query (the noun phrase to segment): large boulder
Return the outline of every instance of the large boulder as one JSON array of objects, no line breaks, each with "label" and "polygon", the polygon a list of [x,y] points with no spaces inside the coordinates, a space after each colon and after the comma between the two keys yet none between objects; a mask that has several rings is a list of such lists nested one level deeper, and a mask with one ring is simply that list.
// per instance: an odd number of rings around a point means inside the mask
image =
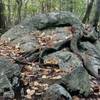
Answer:
[{"label": "large boulder", "polygon": [[1,36],[1,39],[7,39],[5,40],[9,39],[12,42],[16,44],[20,44],[21,48],[26,51],[31,50],[37,47],[38,45],[38,43],[33,33],[33,36],[32,34],[29,34],[33,32],[35,33],[35,31],[39,30],[40,31],[44,29],[50,28],[53,27],[51,28],[66,26],[70,26],[72,25],[76,27],[81,30],[83,29],[83,27],[81,21],[75,16],[71,13],[69,12],[62,11],[60,12],[53,12],[45,14],[42,14],[36,15],[32,17],[28,17],[18,25],[15,26],[6,32]]},{"label": "large boulder", "polygon": [[80,66],[78,67],[69,74],[64,76],[60,81],[59,84],[63,86],[71,95],[80,95],[78,94],[82,95],[87,96],[91,93],[91,87],[89,81],[89,76],[87,72],[83,66]]},{"label": "large boulder", "polygon": [[53,12],[46,14],[41,14],[37,15],[33,18],[33,22],[35,23],[33,23],[35,28],[39,30],[45,29],[51,27],[55,27],[60,26],[58,27],[63,26],[67,26],[74,25],[81,28],[81,30],[83,26],[82,25],[81,21],[74,15],[70,12],[62,11],[60,12]]},{"label": "large boulder", "polygon": [[10,99],[14,97],[14,92],[12,88],[13,88],[12,83],[11,85],[11,81],[14,76],[18,76],[20,73],[21,69],[18,65],[13,63],[12,60],[7,57],[2,57],[1,55],[0,60],[0,96],[4,96],[4,98],[10,98]]},{"label": "large boulder", "polygon": [[98,40],[97,43],[95,45],[90,43],[91,42],[82,42],[80,43],[81,47],[81,48],[84,52],[85,53],[85,57],[86,59],[85,58],[88,68],[90,68],[90,70],[98,75],[98,69],[100,69],[100,50],[99,52],[100,49],[98,44]]},{"label": "large boulder", "polygon": [[13,63],[11,59],[3,57],[0,57],[0,75],[7,75],[8,78],[11,78],[14,74],[16,76],[20,74],[21,68],[20,69],[19,65]]},{"label": "large boulder", "polygon": [[44,56],[44,63],[47,64],[45,63],[49,64],[48,63],[54,64],[58,64],[61,69],[65,71],[70,71],[68,69],[74,68],[78,66],[81,66],[82,64],[82,63],[76,55],[66,50],[64,51],[62,50],[48,55],[46,56]]},{"label": "large boulder", "polygon": [[71,96],[70,95],[66,90],[65,88],[58,84],[54,84],[50,86],[44,95],[44,96],[43,100],[72,100]]},{"label": "large boulder", "polygon": [[[66,72],[68,73],[60,79],[57,83],[63,87],[64,87],[66,91],[67,91],[72,95],[76,95],[80,94],[81,95],[88,96],[91,92],[90,88],[91,88],[89,81],[89,75],[83,66],[82,63],[77,56],[77,55],[74,54],[66,50],[65,51],[63,50],[59,51],[58,51],[54,53],[50,54],[46,56],[44,56],[44,63],[46,64],[50,63],[48,64],[58,64],[61,69]],[[55,92],[55,89],[53,89],[57,87],[55,85],[51,85],[51,87],[47,90],[46,95],[53,95],[50,97],[54,97],[54,95],[52,94],[50,94],[52,89],[53,92]],[[54,88],[51,88],[52,87]]]},{"label": "large boulder", "polygon": [[1,75],[0,78],[0,96],[3,96],[3,98],[7,98],[11,99],[14,98],[14,92],[12,88],[12,86],[6,75]]}]

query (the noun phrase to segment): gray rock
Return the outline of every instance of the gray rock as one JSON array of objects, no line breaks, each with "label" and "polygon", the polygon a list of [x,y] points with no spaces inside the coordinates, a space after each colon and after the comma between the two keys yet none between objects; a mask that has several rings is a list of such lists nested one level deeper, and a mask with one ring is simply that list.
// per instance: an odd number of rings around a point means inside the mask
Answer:
[{"label": "gray rock", "polygon": [[11,59],[3,57],[0,57],[0,76],[3,75],[7,75],[8,78],[11,78],[14,74],[16,76],[20,74],[21,69],[18,65],[13,63],[11,60]]},{"label": "gray rock", "polygon": [[50,86],[46,92],[44,96],[43,100],[62,100],[64,97],[64,100],[72,100],[71,96],[70,95],[65,89],[65,87],[64,89],[61,85],[57,84],[54,84]]},{"label": "gray rock", "polygon": [[[91,92],[90,87],[91,87],[89,81],[89,76],[87,72],[84,68],[85,67],[80,66],[82,67],[78,67],[69,74],[64,76],[60,81],[59,84],[60,84],[65,87],[68,92],[76,94],[74,93],[79,94],[86,96],[88,96],[90,93]],[[80,93],[77,93],[78,92]]]},{"label": "gray rock", "polygon": [[67,70],[72,67],[73,68],[79,66],[83,65],[82,64],[78,57],[74,54],[66,50],[67,51],[62,51],[64,50],[60,51],[50,54],[46,56],[44,56],[44,63],[47,63],[51,61],[54,61],[55,64],[58,64],[61,69],[65,71],[69,71]]},{"label": "gray rock", "polygon": [[14,44],[18,43],[21,49],[25,51],[33,50],[34,49],[39,46],[39,44],[35,37],[36,36],[25,34],[27,35],[25,35],[22,37],[20,37],[12,41],[13,45]]},{"label": "gray rock", "polygon": [[96,48],[100,51],[100,40],[97,40],[95,44]]},{"label": "gray rock", "polygon": [[83,27],[81,21],[74,15],[70,12],[62,11],[60,12],[52,12],[47,14],[43,14],[35,15],[37,16],[33,17],[34,23],[34,27],[40,30],[41,29],[43,29],[51,27],[64,26],[73,25],[81,28],[82,30]]},{"label": "gray rock", "polygon": [[6,58],[1,56],[0,59],[0,95],[1,93],[4,97],[5,98],[13,98],[14,96],[14,92],[12,88],[12,83],[11,85],[10,79],[14,78],[12,77],[14,76],[18,76],[20,73],[21,69],[18,65],[13,63],[11,59],[7,57]]},{"label": "gray rock", "polygon": [[100,69],[100,50],[99,52],[100,49],[98,45],[98,43],[95,45],[94,45],[89,42],[82,42],[81,45],[82,49],[84,49],[84,53],[87,55],[85,56],[87,60],[87,62],[86,62],[88,66],[88,69],[89,67],[91,71],[92,69],[92,72],[96,73],[97,76],[98,74],[98,69]]},{"label": "gray rock", "polygon": [[14,97],[14,92],[12,88],[12,86],[6,75],[2,75],[1,77],[0,75],[0,94],[3,94],[3,97],[6,98],[10,98],[10,99]]},{"label": "gray rock", "polygon": [[72,69],[74,69],[71,73],[66,75],[60,80],[59,84],[63,84],[66,88],[67,91],[72,92],[77,92],[78,90],[79,94],[81,94],[87,96],[90,94],[90,89],[89,76],[87,72],[83,66],[82,63],[76,55],[68,51],[59,51],[54,53],[53,53],[46,56],[44,56],[44,63],[49,63],[47,62],[53,61],[60,66],[61,69],[65,71],[69,71],[69,70],[72,66]]},{"label": "gray rock", "polygon": [[38,30],[41,31],[39,30],[47,29],[51,27],[53,27],[54,28],[59,26],[59,27],[72,25],[79,29],[80,30],[84,29],[83,28],[81,21],[74,15],[72,13],[64,11],[60,11],[62,12],[53,12],[46,14],[39,14],[32,17],[28,17],[18,25],[15,26],[9,30],[1,36],[1,39],[5,40],[10,39],[11,41],[12,42],[16,44],[18,44],[19,43],[21,47],[24,51],[28,51],[36,48],[36,44],[38,47],[38,43],[37,40],[36,40],[34,35],[33,35],[29,33],[34,32]]}]

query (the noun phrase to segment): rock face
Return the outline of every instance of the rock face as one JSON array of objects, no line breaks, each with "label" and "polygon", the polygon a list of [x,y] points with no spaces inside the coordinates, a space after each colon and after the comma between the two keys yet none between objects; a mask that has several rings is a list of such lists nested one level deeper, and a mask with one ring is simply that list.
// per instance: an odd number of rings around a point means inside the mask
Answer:
[{"label": "rock face", "polygon": [[32,17],[28,17],[22,22],[18,25],[15,26],[9,30],[1,36],[1,39],[10,39],[11,41],[12,42],[16,44],[18,44],[19,43],[21,47],[24,51],[28,51],[36,48],[37,45],[38,47],[38,43],[34,35],[30,34],[31,33],[34,31],[34,32],[38,30],[40,31],[41,30],[46,29],[52,27],[52,28],[66,26],[70,26],[72,25],[76,27],[77,25],[80,29],[84,28],[82,26],[82,24],[78,18],[71,13],[70,12],[66,12],[62,11],[63,12],[53,12],[46,14],[40,14]]},{"label": "rock face", "polygon": [[99,46],[97,42],[96,46],[92,44],[89,42],[83,42],[82,41],[81,46],[84,51],[84,53],[85,53],[87,58],[86,59],[88,60],[87,65],[88,63],[88,68],[92,68],[90,69],[93,70],[95,74],[96,73],[98,76],[98,69],[100,69],[100,57]]},{"label": "rock face", "polygon": [[64,86],[69,93],[71,93],[72,96],[73,94],[74,92],[74,96],[76,94],[81,94],[85,96],[88,96],[90,93],[90,86],[91,88],[89,81],[89,76],[85,69],[81,66],[82,67],[78,67],[68,75],[66,75],[61,79],[60,84],[60,85]]},{"label": "rock face", "polygon": [[[74,54],[66,50],[66,51],[61,50],[61,51],[56,52],[48,55],[44,57],[44,63],[49,63],[58,64],[61,69],[65,71],[68,71],[68,67],[69,68],[73,67],[72,68],[79,66],[83,65],[82,64],[78,57]],[[52,63],[52,61],[53,61],[53,62]]]},{"label": "rock face", "polygon": [[13,88],[10,80],[11,80],[12,77],[17,76],[20,74],[21,69],[17,64],[13,64],[9,58],[1,57],[0,58],[0,95],[1,93],[4,97],[5,98],[13,98],[14,96],[14,92],[12,88]]},{"label": "rock face", "polygon": [[[67,92],[68,90],[68,92],[72,94],[70,95],[75,95],[72,93],[80,94],[86,96],[88,96],[90,93],[90,86],[91,88],[89,81],[89,76],[87,72],[83,66],[82,63],[76,55],[68,51],[64,51],[62,50],[48,55],[46,56],[44,56],[44,63],[49,63],[58,64],[60,68],[66,72],[70,70],[71,68],[74,69],[70,74],[68,74],[61,78],[61,80],[57,83],[66,89]],[[51,85],[52,88],[52,86],[54,87],[55,85]],[[52,62],[49,61],[54,61]],[[48,89],[47,91],[49,91]],[[53,91],[55,91],[54,89]],[[51,98],[50,100],[52,100]],[[48,92],[47,93],[48,95]]]},{"label": "rock face", "polygon": [[14,75],[16,75],[16,76],[20,74],[20,72],[21,68],[16,64],[13,64],[9,58],[1,57],[0,58],[0,75],[7,75],[8,78],[10,78]]},{"label": "rock face", "polygon": [[52,12],[47,14],[43,14],[37,15],[33,18],[34,26],[36,29],[40,30],[45,29],[51,27],[56,27],[59,26],[57,27],[64,26],[73,25],[80,26],[81,29],[82,27],[82,25],[78,18],[71,13],[69,12],[61,11],[63,12]]},{"label": "rock face", "polygon": [[14,92],[12,88],[12,86],[6,75],[1,75],[0,78],[0,93],[1,95],[0,96],[3,96],[5,98],[10,98],[10,99],[14,98]]},{"label": "rock face", "polygon": [[61,85],[57,84],[53,84],[53,86],[52,84],[46,92],[44,96],[43,100],[72,100],[71,96],[70,95]]},{"label": "rock face", "polygon": [[[60,84],[54,84],[49,87],[43,96],[44,97],[43,100],[72,100],[71,96],[75,95],[79,94],[77,95],[83,94],[81,95],[87,96],[89,95],[91,91],[90,90],[89,77],[85,70],[81,67],[78,69],[77,67],[76,70],[73,71],[70,75],[63,77],[61,82],[58,83]],[[82,79],[81,76],[80,76],[81,77],[77,76],[80,72],[81,75],[83,74],[84,76]],[[62,85],[63,81],[65,84]],[[82,72],[83,70],[83,73],[81,73]]]}]

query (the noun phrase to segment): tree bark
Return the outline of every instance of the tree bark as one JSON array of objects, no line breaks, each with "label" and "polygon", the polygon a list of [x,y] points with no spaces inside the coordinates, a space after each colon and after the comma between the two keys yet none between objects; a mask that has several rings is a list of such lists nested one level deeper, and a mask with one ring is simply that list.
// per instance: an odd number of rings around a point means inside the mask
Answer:
[{"label": "tree bark", "polygon": [[97,0],[96,4],[96,8],[95,15],[93,21],[93,26],[97,32],[98,21],[99,23],[100,11],[100,0]]},{"label": "tree bark", "polygon": [[8,23],[7,21],[8,25],[11,25],[11,6],[10,8],[11,4],[10,6],[11,0],[8,0]]},{"label": "tree bark", "polygon": [[17,12],[18,20],[17,18],[16,24],[18,24],[21,20],[21,10],[22,4],[22,0],[16,0],[18,7]]},{"label": "tree bark", "polygon": [[69,8],[70,12],[73,12],[73,0],[70,0],[70,10]]},{"label": "tree bark", "polygon": [[24,9],[24,19],[26,17],[27,13],[27,5],[29,0],[25,0]]},{"label": "tree bark", "polygon": [[4,5],[2,1],[2,0],[0,2],[0,32],[3,32],[5,29],[5,22],[4,9]]},{"label": "tree bark", "polygon": [[84,17],[82,21],[84,23],[88,20],[91,12],[94,0],[91,0],[89,4],[87,5],[87,9]]},{"label": "tree bark", "polygon": [[46,3],[46,12],[50,12],[51,10],[51,0],[47,0]]}]

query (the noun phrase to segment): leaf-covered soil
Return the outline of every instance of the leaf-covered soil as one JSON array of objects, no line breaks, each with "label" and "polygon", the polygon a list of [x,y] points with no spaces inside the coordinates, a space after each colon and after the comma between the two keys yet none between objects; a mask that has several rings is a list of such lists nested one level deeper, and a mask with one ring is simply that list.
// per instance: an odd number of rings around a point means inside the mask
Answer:
[{"label": "leaf-covered soil", "polygon": [[[30,65],[23,65],[21,73],[21,81],[22,81],[24,85],[25,90],[25,94],[23,90],[22,92],[22,98],[26,98],[30,100],[41,100],[43,94],[48,88],[51,84],[55,83],[60,79],[67,73],[71,73],[71,72],[73,69],[73,67],[68,67],[67,72],[65,72],[62,70],[58,68],[53,68],[52,66],[52,68],[48,66],[46,67],[42,67],[42,68],[38,66],[37,62],[32,61]],[[9,42],[1,40],[0,41],[0,56],[8,56],[12,59],[16,58],[21,57],[21,55],[20,53],[24,52],[20,49],[20,48],[19,44],[13,45]],[[73,96],[73,100],[100,100],[100,81],[95,79],[96,78],[92,78],[90,81],[92,91],[93,91],[91,95],[90,96],[86,98],[87,97],[76,96],[78,95]],[[36,34],[36,37],[40,45],[40,49],[46,46],[50,47],[54,46],[52,45],[58,42],[57,35],[53,33],[47,35],[47,33],[45,36],[45,32],[41,33]],[[56,64],[56,60],[55,62],[53,59],[49,61],[51,64]],[[64,37],[64,38],[68,38],[66,37],[68,36]],[[61,41],[60,38],[59,41]],[[16,100],[16,99],[17,98],[13,99]],[[34,34],[33,32],[32,34]],[[16,63],[15,61],[14,63]]]}]

